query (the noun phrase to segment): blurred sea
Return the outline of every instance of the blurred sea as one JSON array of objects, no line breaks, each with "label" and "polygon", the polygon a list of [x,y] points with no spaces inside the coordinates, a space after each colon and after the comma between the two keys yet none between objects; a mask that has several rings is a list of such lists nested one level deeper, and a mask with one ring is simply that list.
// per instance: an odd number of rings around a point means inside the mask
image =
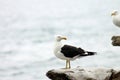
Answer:
[{"label": "blurred sea", "polygon": [[0,80],[49,80],[45,75],[48,70],[61,68],[65,66],[65,62],[56,58],[53,53],[54,37],[54,35],[59,34],[64,35],[68,37],[68,41],[64,42],[65,43],[73,45],[82,47],[84,49],[98,52],[98,54],[94,56],[78,59],[72,62],[72,67],[80,66],[87,67],[120,67],[120,47],[113,47],[111,44],[111,37],[114,35],[120,35],[120,29],[113,25],[110,12],[115,9],[120,11],[120,0],[0,0]]}]

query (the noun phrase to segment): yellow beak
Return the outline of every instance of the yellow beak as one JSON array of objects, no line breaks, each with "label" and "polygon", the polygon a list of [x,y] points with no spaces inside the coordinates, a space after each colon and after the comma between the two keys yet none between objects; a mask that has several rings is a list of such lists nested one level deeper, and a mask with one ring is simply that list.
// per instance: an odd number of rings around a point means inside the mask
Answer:
[{"label": "yellow beak", "polygon": [[63,37],[60,39],[67,40],[67,38],[65,37]]},{"label": "yellow beak", "polygon": [[115,16],[115,13],[111,13],[111,16]]}]

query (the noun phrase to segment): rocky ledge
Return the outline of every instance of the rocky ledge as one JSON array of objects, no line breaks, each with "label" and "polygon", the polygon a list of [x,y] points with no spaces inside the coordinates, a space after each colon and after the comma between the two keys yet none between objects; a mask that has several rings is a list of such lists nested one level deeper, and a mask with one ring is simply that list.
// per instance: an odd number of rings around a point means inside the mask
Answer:
[{"label": "rocky ledge", "polygon": [[120,46],[120,36],[113,36],[112,39],[112,45],[115,46]]},{"label": "rocky ledge", "polygon": [[70,69],[55,69],[51,70],[46,73],[46,76],[52,80],[120,80],[120,69],[116,69],[104,68],[88,68],[76,67],[78,68]]}]

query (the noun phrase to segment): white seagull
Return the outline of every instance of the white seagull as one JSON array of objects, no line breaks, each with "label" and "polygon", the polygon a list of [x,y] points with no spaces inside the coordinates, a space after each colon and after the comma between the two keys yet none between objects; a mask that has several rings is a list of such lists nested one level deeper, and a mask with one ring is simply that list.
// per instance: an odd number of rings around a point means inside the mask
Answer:
[{"label": "white seagull", "polygon": [[95,55],[96,52],[92,52],[83,50],[82,48],[69,45],[63,45],[61,42],[61,40],[66,40],[68,39],[64,36],[58,35],[57,37],[56,35],[55,43],[54,52],[55,56],[63,60],[66,60],[66,69],[70,69],[71,68],[70,64],[70,60],[74,60],[80,57],[88,56]]},{"label": "white seagull", "polygon": [[120,27],[120,13],[116,10],[114,10],[111,14],[113,23],[117,26]]}]

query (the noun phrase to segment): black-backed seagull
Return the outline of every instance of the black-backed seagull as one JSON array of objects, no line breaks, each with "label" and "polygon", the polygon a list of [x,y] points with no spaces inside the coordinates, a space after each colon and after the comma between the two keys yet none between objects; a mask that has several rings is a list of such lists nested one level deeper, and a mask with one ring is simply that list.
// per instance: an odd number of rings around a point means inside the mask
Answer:
[{"label": "black-backed seagull", "polygon": [[117,26],[120,27],[120,13],[116,10],[114,10],[111,14],[113,23]]},{"label": "black-backed seagull", "polygon": [[94,52],[86,51],[79,47],[79,48],[74,46],[68,45],[63,45],[61,42],[61,40],[67,40],[67,38],[63,36],[59,35],[57,37],[56,35],[55,43],[54,52],[55,56],[63,60],[66,60],[66,69],[70,69],[71,68],[70,64],[70,60],[74,60],[80,57],[90,56],[95,54],[97,52]]}]

